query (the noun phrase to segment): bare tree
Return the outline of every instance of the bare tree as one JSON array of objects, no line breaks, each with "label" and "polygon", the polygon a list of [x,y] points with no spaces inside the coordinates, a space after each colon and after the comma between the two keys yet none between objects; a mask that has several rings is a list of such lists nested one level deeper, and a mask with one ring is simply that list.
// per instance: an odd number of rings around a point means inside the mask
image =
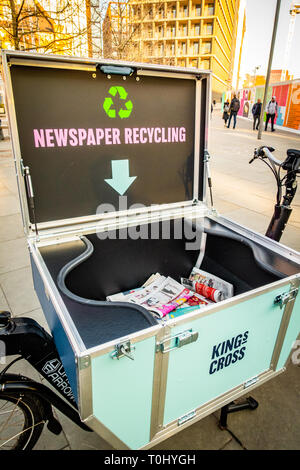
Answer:
[{"label": "bare tree", "polygon": [[[139,39],[144,39],[151,38],[152,32],[147,31],[145,27],[145,21],[164,14],[164,6],[165,2],[153,1],[148,4],[143,6],[143,11],[141,11],[141,6],[136,4],[133,5],[129,2],[122,0],[117,0],[109,4],[103,24],[103,47],[104,57],[111,57],[120,59],[144,61],[147,56],[151,55],[151,51],[147,53],[140,45]],[[153,49],[153,42],[149,41],[149,48]],[[164,57],[164,52],[160,55]]]},{"label": "bare tree", "polygon": [[[57,53],[72,55],[93,55],[93,51],[97,50],[97,55],[101,55],[102,49],[101,33],[99,33],[99,41],[96,40],[97,44],[93,44],[93,31],[97,30],[101,32],[101,22],[102,8],[97,12],[96,8],[92,5],[92,0],[56,0],[56,2],[51,2],[48,0],[22,0],[20,3],[15,0],[2,0],[3,20],[0,20],[0,28],[13,48],[17,50],[27,50],[40,52]],[[95,2],[96,6],[100,2]]]}]

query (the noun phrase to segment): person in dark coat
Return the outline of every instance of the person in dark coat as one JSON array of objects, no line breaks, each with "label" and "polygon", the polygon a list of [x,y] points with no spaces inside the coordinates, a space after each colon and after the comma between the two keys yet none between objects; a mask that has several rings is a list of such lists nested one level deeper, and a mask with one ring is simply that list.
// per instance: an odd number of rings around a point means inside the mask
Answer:
[{"label": "person in dark coat", "polygon": [[228,101],[227,99],[225,103],[224,101],[223,110],[223,114],[222,119],[224,120],[224,124],[226,127],[227,123],[227,122],[229,118],[229,114],[230,106]]},{"label": "person in dark coat", "polygon": [[259,98],[255,104],[254,104],[252,109],[253,119],[253,130],[258,130],[259,124],[260,124],[260,120],[262,104],[260,99]]},{"label": "person in dark coat", "polygon": [[236,117],[238,112],[240,108],[240,102],[238,98],[237,99],[236,94],[234,94],[234,96],[230,104],[230,116],[228,122],[227,128],[231,127],[230,126],[231,120],[233,116],[233,130],[236,126]]}]

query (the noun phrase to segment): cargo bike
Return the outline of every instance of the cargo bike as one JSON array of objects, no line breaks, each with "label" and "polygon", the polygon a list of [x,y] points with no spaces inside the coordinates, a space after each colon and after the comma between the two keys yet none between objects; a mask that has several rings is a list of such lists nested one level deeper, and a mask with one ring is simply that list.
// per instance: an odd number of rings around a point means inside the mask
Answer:
[{"label": "cargo bike", "polygon": [[[8,356],[18,354],[25,358],[64,396],[65,401],[43,384],[9,373],[9,364],[0,375],[3,415],[12,403],[23,416],[23,426],[18,434],[3,439],[2,447],[32,448],[45,421],[55,434],[61,429],[52,412],[52,404],[85,429],[93,430],[117,449],[148,449],[220,408],[222,422],[225,426],[227,413],[234,410],[232,402],[284,371],[291,349],[300,329],[299,301],[300,263],[299,253],[221,216],[206,200],[207,183],[210,179],[207,147],[210,103],[210,73],[202,70],[100,60],[70,58],[3,51],[2,61],[22,215],[29,248],[34,286],[51,332],[52,337],[31,319],[13,318],[5,311],[0,316],[0,332]],[[142,306],[120,301],[108,301],[106,297],[141,286],[154,272],[178,280],[189,275],[195,265],[233,285],[234,295],[220,302],[199,307],[188,313],[158,318]],[[258,404],[250,398],[245,406],[255,408]]]}]

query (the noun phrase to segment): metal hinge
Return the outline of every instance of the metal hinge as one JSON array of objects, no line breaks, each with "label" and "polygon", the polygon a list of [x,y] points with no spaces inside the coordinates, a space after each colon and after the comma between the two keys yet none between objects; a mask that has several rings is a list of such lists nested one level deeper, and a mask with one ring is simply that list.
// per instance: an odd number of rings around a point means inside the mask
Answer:
[{"label": "metal hinge", "polygon": [[196,416],[196,410],[193,410],[184,415],[179,418],[178,417],[177,424],[179,426],[192,419]]},{"label": "metal hinge", "polygon": [[134,358],[132,352],[136,348],[131,345],[130,341],[125,341],[127,342],[120,343],[115,346],[115,350],[111,353],[111,358],[114,359],[118,359],[118,360],[123,357],[126,357],[132,360],[134,360]]},{"label": "metal hinge", "polygon": [[259,379],[259,378],[260,377],[257,376],[253,377],[245,382],[244,384],[244,388],[247,388],[255,384]]},{"label": "metal hinge", "polygon": [[274,304],[279,304],[281,309],[289,302],[294,300],[296,297],[298,293],[298,288],[293,288],[288,292],[281,294],[275,297],[274,302]]},{"label": "metal hinge", "polygon": [[[197,341],[199,335],[198,332],[196,332],[191,330],[187,330],[183,332],[176,335],[165,338],[165,339],[156,345],[156,352],[162,352],[163,354],[171,351],[177,348],[180,348],[184,346],[193,342]],[[166,349],[164,343],[168,342],[169,340],[170,341],[170,346]],[[174,341],[173,345],[171,347],[171,343]]]}]

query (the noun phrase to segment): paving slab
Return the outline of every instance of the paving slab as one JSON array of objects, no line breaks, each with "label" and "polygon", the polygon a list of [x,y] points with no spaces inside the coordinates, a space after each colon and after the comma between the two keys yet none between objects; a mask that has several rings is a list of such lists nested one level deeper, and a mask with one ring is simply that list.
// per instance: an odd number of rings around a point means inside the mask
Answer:
[{"label": "paving slab", "polygon": [[152,450],[218,450],[224,447],[232,438],[230,434],[225,430],[221,430],[218,426],[218,421],[214,415],[209,415],[201,420],[152,448]]},{"label": "paving slab", "polygon": [[75,424],[68,418],[60,412],[61,411],[56,410],[56,414],[58,419],[62,426],[71,450],[115,450],[112,446],[94,432],[89,432],[82,429]]},{"label": "paving slab", "polygon": [[52,433],[48,430],[46,425],[44,425],[43,431],[40,437],[33,450],[37,450],[41,451],[46,450],[62,450],[69,446],[68,441],[64,431],[63,431],[58,435],[56,435]]},{"label": "paving slab", "polygon": [[238,220],[239,224],[240,224],[250,229],[259,233],[264,233],[268,226],[269,222],[269,218],[266,216],[241,207],[235,210],[231,211],[223,211],[221,207],[217,207],[220,214],[231,220],[236,221]]},{"label": "paving slab", "polygon": [[300,367],[291,363],[287,366],[287,371],[252,391],[250,395],[259,402],[259,407],[255,410],[246,410],[228,415],[228,427],[238,438],[248,450],[300,450],[300,410],[299,406],[300,394]]},{"label": "paving slab", "polygon": [[30,312],[40,307],[40,304],[34,290],[31,271],[31,267],[26,267],[0,275],[0,285],[3,291],[13,316],[18,315],[25,314],[26,312]]},{"label": "paving slab", "polygon": [[240,450],[238,451],[246,450],[235,440],[237,439],[232,438],[231,441],[230,441],[221,449],[220,450],[225,451],[236,450]]},{"label": "paving slab", "polygon": [[6,241],[0,243],[0,274],[5,273],[19,269],[30,265],[30,261],[29,252],[27,247],[27,243],[25,237]]},{"label": "paving slab", "polygon": [[41,326],[50,334],[50,330],[48,325],[43,311],[42,308],[40,308],[20,314],[14,316],[20,316],[33,319],[34,320]]},{"label": "paving slab", "polygon": [[8,310],[9,308],[7,300],[3,291],[0,285],[0,311],[3,310]]},{"label": "paving slab", "polygon": [[6,195],[1,196],[0,201],[0,216],[5,216],[13,214],[16,214],[20,212],[20,207],[19,202],[16,196],[8,194]]},{"label": "paving slab", "polygon": [[0,216],[0,243],[6,241],[22,238],[24,238],[24,233],[22,221],[22,217],[20,212],[14,214],[10,214],[6,216]]}]

